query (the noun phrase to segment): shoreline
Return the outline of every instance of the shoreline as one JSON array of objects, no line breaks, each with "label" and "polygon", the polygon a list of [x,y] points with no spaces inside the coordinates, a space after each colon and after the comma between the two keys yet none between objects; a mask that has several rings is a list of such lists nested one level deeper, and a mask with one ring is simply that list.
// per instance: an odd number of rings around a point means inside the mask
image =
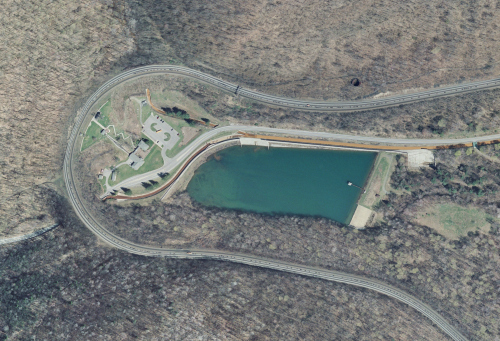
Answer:
[{"label": "shoreline", "polygon": [[[201,165],[207,161],[210,156],[221,150],[237,145],[241,145],[241,139],[246,137],[239,135],[231,135],[221,140],[220,138],[213,141],[208,141],[205,145],[201,147],[185,162],[168,182],[159,188],[151,192],[133,196],[128,196],[120,194],[112,196],[107,196],[101,200],[105,201],[108,199],[114,199],[118,201],[143,199],[157,195],[164,191],[166,191],[160,198],[161,201],[167,201],[176,193],[185,189],[195,172]],[[363,184],[363,190],[373,174],[374,167],[380,155],[381,150],[367,149],[356,147],[349,147],[334,145],[327,145],[312,143],[301,143],[286,141],[279,141],[260,139],[255,139],[255,141],[268,141],[269,147],[284,148],[334,150],[340,150],[377,153],[377,157],[372,164],[369,172]],[[351,209],[346,222],[340,222],[343,224],[349,226],[359,204],[363,191],[361,191],[358,195],[354,205]],[[393,153],[404,154],[404,151],[387,151]]]},{"label": "shoreline", "polygon": [[[352,223],[356,214],[358,207],[362,207],[367,209],[369,209],[359,204],[360,201],[362,196],[366,190],[366,186],[368,185],[371,178],[375,169],[375,165],[377,165],[379,160],[382,156],[381,155],[381,151],[378,151],[375,160],[373,161],[369,171],[364,182],[362,186],[363,190],[359,192],[357,199],[355,203],[355,207],[352,211],[349,216],[349,221],[348,226],[353,226]],[[371,212],[370,215],[364,225],[367,223],[371,216]],[[373,212],[370,208],[369,211]]]},{"label": "shoreline", "polygon": [[233,147],[238,145],[238,138],[235,139],[224,141],[212,147],[207,149],[190,163],[185,169],[183,173],[179,175],[176,182],[172,184],[169,188],[166,188],[166,191],[163,195],[160,200],[163,201],[167,201],[175,194],[179,191],[184,191],[194,175],[195,171],[202,165],[207,162],[210,157],[220,151],[227,148]]},{"label": "shoreline", "polygon": [[206,150],[212,146],[231,140],[235,140],[239,138],[233,135],[232,135],[221,141],[214,141],[208,142],[197,150],[193,155],[184,162],[180,168],[168,182],[159,188],[151,192],[136,196],[116,195],[109,195],[101,199],[105,201],[109,199],[124,200],[134,200],[147,198],[158,194],[168,188],[175,183],[177,179],[181,176],[187,167],[198,157]]}]

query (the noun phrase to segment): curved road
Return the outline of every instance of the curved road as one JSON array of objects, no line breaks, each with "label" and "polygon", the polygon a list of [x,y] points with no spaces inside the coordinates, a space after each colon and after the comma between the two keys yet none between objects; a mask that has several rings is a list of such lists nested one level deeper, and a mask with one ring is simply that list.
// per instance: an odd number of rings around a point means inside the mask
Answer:
[{"label": "curved road", "polygon": [[[70,200],[77,214],[88,228],[99,237],[111,245],[128,252],[140,255],[179,258],[222,260],[329,280],[367,288],[397,299],[409,305],[426,316],[454,340],[461,341],[467,340],[459,331],[452,326],[439,314],[428,305],[399,289],[380,281],[346,273],[279,261],[250,255],[213,250],[190,250],[166,249],[133,243],[112,234],[94,218],[81,199],[73,178],[73,160],[74,152],[79,153],[76,144],[79,132],[93,105],[107,92],[115,86],[125,81],[146,75],[159,74],[174,74],[186,76],[200,80],[218,88],[235,93],[238,86],[209,75],[188,68],[168,65],[163,65],[141,67],[124,72],[103,84],[86,102],[76,120],[70,136],[63,167],[64,178]],[[440,97],[493,88],[500,86],[500,78],[496,79],[446,87],[422,92],[379,99],[350,102],[329,102],[297,100],[268,95],[242,88],[238,89],[238,95],[271,105],[308,110],[340,112],[348,112],[380,108]],[[257,127],[252,127],[252,131],[275,133],[285,133],[316,137],[332,137],[344,139],[401,144],[433,144],[458,143],[497,139],[500,135],[478,138],[446,140],[418,140],[371,138],[348,135],[308,132]],[[248,129],[249,127],[235,126],[224,129]],[[180,154],[189,153],[188,149]],[[180,155],[180,160],[186,156]]]}]

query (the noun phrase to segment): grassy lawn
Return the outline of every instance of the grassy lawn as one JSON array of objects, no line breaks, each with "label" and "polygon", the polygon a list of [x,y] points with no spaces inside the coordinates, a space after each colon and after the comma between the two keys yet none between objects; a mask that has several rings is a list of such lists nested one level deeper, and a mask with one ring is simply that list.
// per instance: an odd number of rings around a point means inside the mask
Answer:
[{"label": "grassy lawn", "polygon": [[151,111],[151,109],[147,104],[143,106],[141,111],[141,104],[136,101],[133,98],[137,99],[139,101],[147,100],[147,98],[145,97],[139,97],[133,96],[135,97],[131,97],[131,102],[133,103],[134,108],[138,113],[137,118],[141,125],[143,124],[149,115]]},{"label": "grassy lawn", "polygon": [[109,115],[111,111],[111,101],[108,101],[100,110],[101,113],[99,118],[97,121],[105,127],[106,127],[110,124],[110,120]]},{"label": "grassy lawn", "polygon": [[466,236],[469,231],[475,231],[480,230],[487,234],[491,226],[488,220],[495,219],[479,209],[467,208],[450,203],[432,206],[423,211],[418,213],[418,221],[434,229],[439,233],[451,239],[457,239],[462,236]]},{"label": "grassy lawn", "polygon": [[439,208],[440,221],[444,229],[453,233],[458,236],[464,236],[469,231],[474,230],[489,224],[486,219],[488,217],[486,213],[480,210],[463,208],[459,206],[451,204],[442,204]]},{"label": "grassy lawn", "polygon": [[149,193],[159,188],[169,181],[170,181],[173,176],[177,171],[180,167],[181,166],[177,166],[167,177],[166,175],[163,179],[159,178],[154,179],[155,184],[148,183],[152,185],[148,187],[144,187],[143,185],[136,186],[132,188],[131,189],[133,195],[139,195]]},{"label": "grassy lawn", "polygon": [[[185,148],[187,145],[180,146],[180,144],[184,138],[182,131],[182,127],[191,127],[188,123],[183,120],[179,119],[175,119],[168,117],[163,119],[175,130],[179,133],[180,138],[174,147],[166,152],[166,156],[172,158]],[[190,142],[194,141],[198,136],[209,130],[209,129],[204,127],[200,125],[197,125],[196,128],[200,128],[200,131]]]},{"label": "grassy lawn", "polygon": [[180,146],[179,145],[184,137],[182,133],[183,132],[179,132],[180,140],[176,143],[172,149],[166,151],[166,153],[165,153],[167,157],[172,158],[176,155],[186,147],[186,145]]},{"label": "grassy lawn", "polygon": [[88,127],[84,137],[81,150],[83,151],[100,140],[105,139],[105,136],[100,133],[102,129],[99,125],[94,122],[91,122],[90,126]]},{"label": "grassy lawn", "polygon": [[[370,208],[374,206],[380,201],[383,196],[381,192],[383,188],[384,182],[386,180],[387,174],[390,170],[390,165],[392,158],[388,153],[380,152],[376,159],[374,167],[371,175],[366,187],[366,193],[363,194],[360,199],[359,204],[365,207]],[[376,193],[380,195],[379,197],[376,197]]]},{"label": "grassy lawn", "polygon": [[163,164],[163,160],[161,154],[161,150],[158,146],[154,146],[145,159],[145,163],[137,170],[132,169],[129,165],[123,165],[117,168],[117,174],[116,181],[109,181],[108,183],[113,186],[114,185],[133,176],[141,174],[160,168]]},{"label": "grassy lawn", "polygon": [[141,136],[141,140],[142,139],[144,140],[146,144],[148,144],[149,147],[153,146],[154,142],[148,137],[144,134],[142,132]]},{"label": "grassy lawn", "polygon": [[98,181],[101,186],[103,192],[105,191],[106,187],[106,179],[104,176],[103,179],[98,179]]}]

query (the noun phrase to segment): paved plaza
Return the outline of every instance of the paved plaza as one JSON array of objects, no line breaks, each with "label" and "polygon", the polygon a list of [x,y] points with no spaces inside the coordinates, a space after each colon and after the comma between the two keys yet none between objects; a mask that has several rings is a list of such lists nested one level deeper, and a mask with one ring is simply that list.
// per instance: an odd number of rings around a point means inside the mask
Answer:
[{"label": "paved plaza", "polygon": [[158,115],[151,114],[145,122],[143,128],[142,132],[152,140],[156,144],[163,150],[169,150],[173,148],[180,139],[179,133],[175,130]]}]

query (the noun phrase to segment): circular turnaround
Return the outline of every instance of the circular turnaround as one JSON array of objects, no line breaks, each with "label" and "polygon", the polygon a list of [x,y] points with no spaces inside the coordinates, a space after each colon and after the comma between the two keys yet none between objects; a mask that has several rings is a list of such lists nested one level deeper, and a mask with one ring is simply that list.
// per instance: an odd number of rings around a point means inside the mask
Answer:
[{"label": "circular turnaround", "polygon": [[[462,334],[427,304],[397,288],[377,280],[332,270],[328,270],[245,254],[214,250],[190,250],[168,249],[132,243],[111,233],[95,219],[83,203],[73,178],[73,152],[79,149],[76,146],[80,130],[93,105],[109,90],[125,81],[146,75],[161,74],[171,74],[187,76],[207,83],[218,88],[234,93],[238,87],[215,77],[184,67],[168,65],[164,66],[146,66],[126,71],[114,77],[102,85],[87,101],[76,118],[68,143],[63,168],[63,174],[69,198],[78,216],[89,229],[100,238],[111,245],[128,252],[140,255],[189,259],[208,259],[221,260],[276,270],[348,284],[373,290],[396,299],[409,305],[433,321],[439,328],[453,339],[459,341],[467,340]],[[419,100],[496,87],[500,86],[500,78],[411,94],[380,99],[355,102],[334,102],[304,101],[267,95],[242,88],[238,88],[239,95],[272,105],[326,111],[336,111],[340,112],[364,110],[407,103]],[[296,135],[325,136],[356,140],[363,139],[362,137],[334,134],[296,131]],[[255,129],[266,132],[291,132],[284,130],[260,127],[231,126],[222,128],[226,130]],[[500,137],[500,135],[455,140],[456,143],[486,140]],[[414,144],[416,140],[389,139],[393,144]],[[204,143],[216,133],[218,129],[208,132],[199,142]],[[371,138],[376,140],[381,138]]]},{"label": "circular turnaround", "polygon": [[360,85],[360,82],[358,78],[354,78],[351,80],[351,84],[356,87]]}]

